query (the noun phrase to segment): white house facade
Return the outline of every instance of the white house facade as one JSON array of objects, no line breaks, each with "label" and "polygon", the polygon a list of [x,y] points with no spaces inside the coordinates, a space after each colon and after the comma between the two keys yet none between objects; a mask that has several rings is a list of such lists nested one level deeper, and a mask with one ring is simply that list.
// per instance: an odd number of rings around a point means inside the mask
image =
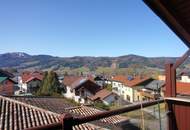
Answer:
[{"label": "white house facade", "polygon": [[69,76],[68,77],[64,77],[63,83],[66,89],[66,92],[62,94],[65,96],[65,97],[73,100],[76,102],[81,103],[83,104],[88,102],[87,98],[92,96],[96,94],[98,90],[102,89],[100,88],[102,87],[92,81],[88,79],[79,77],[75,77]]},{"label": "white house facade", "polygon": [[20,89],[20,91],[25,92],[27,92],[27,84],[25,83],[23,83],[22,78],[20,75],[18,78],[18,86]]},{"label": "white house facade", "polygon": [[63,93],[63,96],[70,99],[73,99],[75,102],[83,104],[86,103],[86,97],[89,97],[94,95],[87,90],[85,88],[82,93],[77,91],[78,90],[73,89],[69,86],[67,86],[66,89],[66,93]]},{"label": "white house facade", "polygon": [[190,83],[190,77],[187,75],[182,75],[181,78],[180,82]]},{"label": "white house facade", "polygon": [[120,96],[125,100],[132,102],[134,102],[135,101],[134,92],[133,88],[129,87],[125,85],[121,82],[117,81],[112,81],[112,91],[119,95]]},{"label": "white house facade", "polygon": [[119,95],[120,96],[125,100],[126,100],[130,102],[136,102],[142,99],[139,96],[139,94],[136,88],[140,86],[141,86],[141,84],[146,82],[150,80],[151,80],[151,78],[147,78],[139,77],[140,76],[136,77],[132,77],[120,76],[115,76],[114,78],[113,76],[112,83],[112,91]]}]

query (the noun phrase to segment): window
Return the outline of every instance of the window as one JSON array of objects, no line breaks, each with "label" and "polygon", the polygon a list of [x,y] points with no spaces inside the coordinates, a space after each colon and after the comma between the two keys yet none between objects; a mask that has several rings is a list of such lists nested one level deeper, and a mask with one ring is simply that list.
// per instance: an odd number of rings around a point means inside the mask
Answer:
[{"label": "window", "polygon": [[118,97],[116,96],[113,98],[116,100],[118,100]]},{"label": "window", "polygon": [[75,95],[78,96],[79,96],[79,91],[75,91]]},{"label": "window", "polygon": [[111,90],[118,91],[118,88],[116,87]]},{"label": "window", "polygon": [[85,96],[85,92],[83,87],[81,91],[81,96],[84,97]]},{"label": "window", "polygon": [[127,95],[127,100],[130,101],[130,97],[131,96]]}]

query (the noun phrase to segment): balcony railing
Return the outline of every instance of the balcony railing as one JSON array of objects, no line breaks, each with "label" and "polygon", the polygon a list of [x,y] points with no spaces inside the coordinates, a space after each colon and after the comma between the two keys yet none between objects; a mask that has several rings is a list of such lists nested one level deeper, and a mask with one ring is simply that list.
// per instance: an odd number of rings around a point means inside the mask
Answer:
[{"label": "balcony railing", "polygon": [[94,115],[81,117],[73,117],[72,115],[68,114],[63,114],[60,118],[61,121],[58,123],[51,124],[43,126],[42,126],[31,128],[25,129],[28,130],[46,130],[55,129],[68,130],[72,130],[72,128],[73,126],[89,122],[91,121],[100,120],[100,119],[112,116],[117,115],[124,113],[129,112],[142,108],[154,105],[159,103],[163,103],[164,101],[164,99],[160,99],[160,100],[151,101],[147,102],[141,102],[143,103],[129,105],[123,108],[118,109],[104,112],[99,113]]}]

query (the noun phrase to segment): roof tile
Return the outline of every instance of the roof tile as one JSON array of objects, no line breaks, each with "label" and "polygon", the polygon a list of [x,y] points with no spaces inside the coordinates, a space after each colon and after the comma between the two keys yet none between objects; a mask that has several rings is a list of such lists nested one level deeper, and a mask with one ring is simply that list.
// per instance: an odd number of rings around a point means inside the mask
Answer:
[{"label": "roof tile", "polygon": [[116,75],[118,76],[114,76],[112,80],[121,82],[127,86],[132,87],[134,87],[146,81],[152,79],[148,77],[144,77],[138,76],[132,78],[134,79],[129,80],[126,76],[120,75]]}]

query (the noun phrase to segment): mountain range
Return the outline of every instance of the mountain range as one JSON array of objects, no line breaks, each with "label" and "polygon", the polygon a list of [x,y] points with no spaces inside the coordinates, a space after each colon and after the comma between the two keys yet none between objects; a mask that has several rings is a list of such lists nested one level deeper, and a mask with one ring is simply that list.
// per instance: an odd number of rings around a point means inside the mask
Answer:
[{"label": "mountain range", "polygon": [[[47,55],[30,55],[25,53],[19,52],[14,52],[12,53],[8,53],[0,54],[0,68],[5,68],[26,69],[30,68],[41,69],[50,69],[48,68],[58,69],[62,67],[79,68],[84,66],[88,67],[92,69],[99,67],[111,67],[114,63],[119,68],[126,68],[132,65],[136,64],[140,65],[144,67],[148,67],[155,68],[164,69],[164,65],[168,62],[172,62],[176,61],[177,57],[146,57],[135,55],[127,55],[115,57],[92,57],[88,56],[62,57],[58,57]],[[188,59],[185,64],[185,66],[189,66],[190,62],[190,59]]]}]

